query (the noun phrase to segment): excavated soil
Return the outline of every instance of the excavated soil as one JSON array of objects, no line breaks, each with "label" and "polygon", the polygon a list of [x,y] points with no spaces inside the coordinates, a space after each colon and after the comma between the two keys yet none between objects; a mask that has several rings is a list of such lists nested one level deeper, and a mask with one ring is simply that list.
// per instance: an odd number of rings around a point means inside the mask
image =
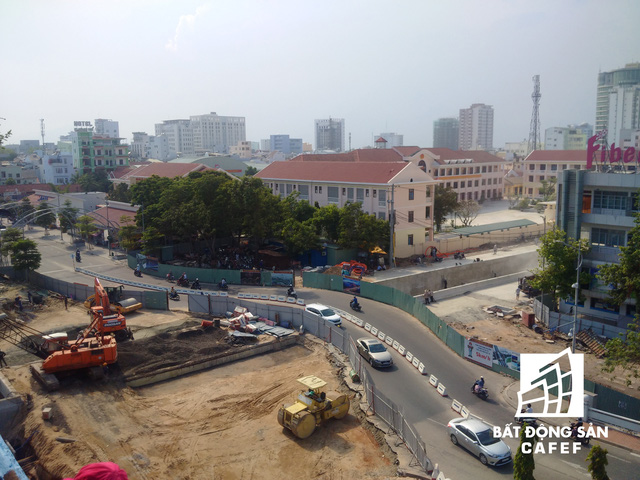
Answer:
[{"label": "excavated soil", "polygon": [[[140,312],[126,318],[137,340],[118,344],[119,361],[102,380],[91,382],[81,377],[66,377],[59,391],[46,393],[33,378],[23,360],[39,361],[0,340],[0,349],[6,351],[10,367],[1,370],[25,401],[24,411],[6,438],[17,445],[30,438],[27,449],[30,457],[23,466],[30,478],[47,480],[71,477],[85,464],[102,461],[113,461],[125,469],[131,479],[230,479],[312,478],[316,479],[389,478],[395,476],[394,457],[386,445],[379,446],[380,434],[372,430],[357,409],[359,398],[351,393],[351,413],[342,420],[332,420],[320,426],[309,439],[299,440],[277,423],[277,411],[281,405],[291,403],[299,390],[296,379],[306,375],[317,375],[328,382],[328,390],[345,390],[340,381],[341,366],[331,357],[321,343],[309,341],[278,351],[142,388],[129,388],[124,381],[125,376],[149,373],[187,361],[203,359],[243,347],[227,343],[227,332],[223,329],[199,329],[200,320],[184,312]],[[67,312],[61,299],[49,298],[42,307],[26,307],[22,313],[9,312],[42,332],[77,331],[89,318],[81,305],[70,302]],[[42,409],[51,407],[52,419],[43,420]],[[11,299],[16,290],[1,294]],[[261,341],[272,341],[271,337],[261,336]],[[150,330],[157,334],[144,337]]]}]

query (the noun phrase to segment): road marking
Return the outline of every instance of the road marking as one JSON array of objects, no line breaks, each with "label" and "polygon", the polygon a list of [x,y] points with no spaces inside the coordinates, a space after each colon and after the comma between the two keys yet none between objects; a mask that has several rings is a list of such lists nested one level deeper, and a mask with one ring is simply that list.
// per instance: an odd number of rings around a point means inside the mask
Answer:
[{"label": "road marking", "polygon": [[[616,456],[609,454],[608,453],[608,457],[618,459],[616,460],[622,461],[626,463],[632,463],[629,461]],[[633,456],[633,453],[632,454]]]},{"label": "road marking", "polygon": [[63,272],[67,272],[70,270],[66,269],[57,269],[59,270],[54,270],[43,272],[38,272],[44,275],[51,273]]},{"label": "road marking", "polygon": [[426,419],[434,423],[443,427],[447,427],[447,425],[436,421],[431,418],[428,418]]},{"label": "road marking", "polygon": [[640,457],[640,454],[635,453],[631,452],[629,453],[632,455],[638,457]]},{"label": "road marking", "polygon": [[560,460],[563,462],[570,466],[571,466],[577,469],[583,470],[587,470],[586,468],[580,465],[570,462],[566,460]]}]

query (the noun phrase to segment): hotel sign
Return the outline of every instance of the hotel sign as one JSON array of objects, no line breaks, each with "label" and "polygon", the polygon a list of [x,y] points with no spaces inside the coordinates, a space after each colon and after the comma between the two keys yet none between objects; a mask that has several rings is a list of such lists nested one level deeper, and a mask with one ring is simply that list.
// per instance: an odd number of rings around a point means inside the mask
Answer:
[{"label": "hotel sign", "polygon": [[621,147],[616,147],[615,143],[611,144],[611,146],[608,150],[605,145],[596,144],[595,142],[602,138],[606,132],[592,136],[588,141],[587,152],[587,170],[591,169],[595,158],[597,162],[597,152],[600,151],[600,157],[599,161],[604,165],[607,161],[611,164],[622,163],[640,162],[640,150],[636,151],[635,147],[629,147],[623,150]]}]

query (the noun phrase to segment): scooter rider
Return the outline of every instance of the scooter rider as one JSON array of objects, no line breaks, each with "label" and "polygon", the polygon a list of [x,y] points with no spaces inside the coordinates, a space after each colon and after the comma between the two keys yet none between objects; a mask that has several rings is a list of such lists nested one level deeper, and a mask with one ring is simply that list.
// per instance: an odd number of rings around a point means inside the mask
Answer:
[{"label": "scooter rider", "polygon": [[483,376],[481,376],[479,380],[476,380],[473,387],[473,391],[477,393],[481,391],[484,387],[484,383],[485,384]]},{"label": "scooter rider", "polygon": [[170,298],[176,298],[177,294],[175,287],[172,286],[169,294]]},{"label": "scooter rider", "polygon": [[198,278],[196,278],[192,285],[191,289],[201,289],[200,283]]},{"label": "scooter rider", "polygon": [[356,309],[360,308],[359,302],[358,301],[357,296],[354,296],[351,302],[351,306]]},{"label": "scooter rider", "polygon": [[578,429],[583,426],[582,416],[578,418],[576,422],[571,423],[571,437],[573,437],[577,438],[580,433]]},{"label": "scooter rider", "polygon": [[292,285],[290,285],[287,291],[287,295],[291,296],[291,295],[296,292],[295,291]]}]

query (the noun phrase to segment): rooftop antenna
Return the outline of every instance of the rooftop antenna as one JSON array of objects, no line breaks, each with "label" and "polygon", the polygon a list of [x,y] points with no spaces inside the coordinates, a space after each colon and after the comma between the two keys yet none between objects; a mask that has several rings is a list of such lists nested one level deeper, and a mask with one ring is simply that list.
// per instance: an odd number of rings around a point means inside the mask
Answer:
[{"label": "rooftop antenna", "polygon": [[45,128],[44,119],[40,119],[41,126],[42,146],[42,155],[44,156],[46,152],[45,151]]},{"label": "rooftop antenna", "polygon": [[533,106],[530,129],[527,152],[527,155],[538,148],[538,145],[541,139],[540,136],[539,103],[541,98],[540,87],[540,75],[536,75],[532,77],[534,88],[531,97],[533,102]]}]

